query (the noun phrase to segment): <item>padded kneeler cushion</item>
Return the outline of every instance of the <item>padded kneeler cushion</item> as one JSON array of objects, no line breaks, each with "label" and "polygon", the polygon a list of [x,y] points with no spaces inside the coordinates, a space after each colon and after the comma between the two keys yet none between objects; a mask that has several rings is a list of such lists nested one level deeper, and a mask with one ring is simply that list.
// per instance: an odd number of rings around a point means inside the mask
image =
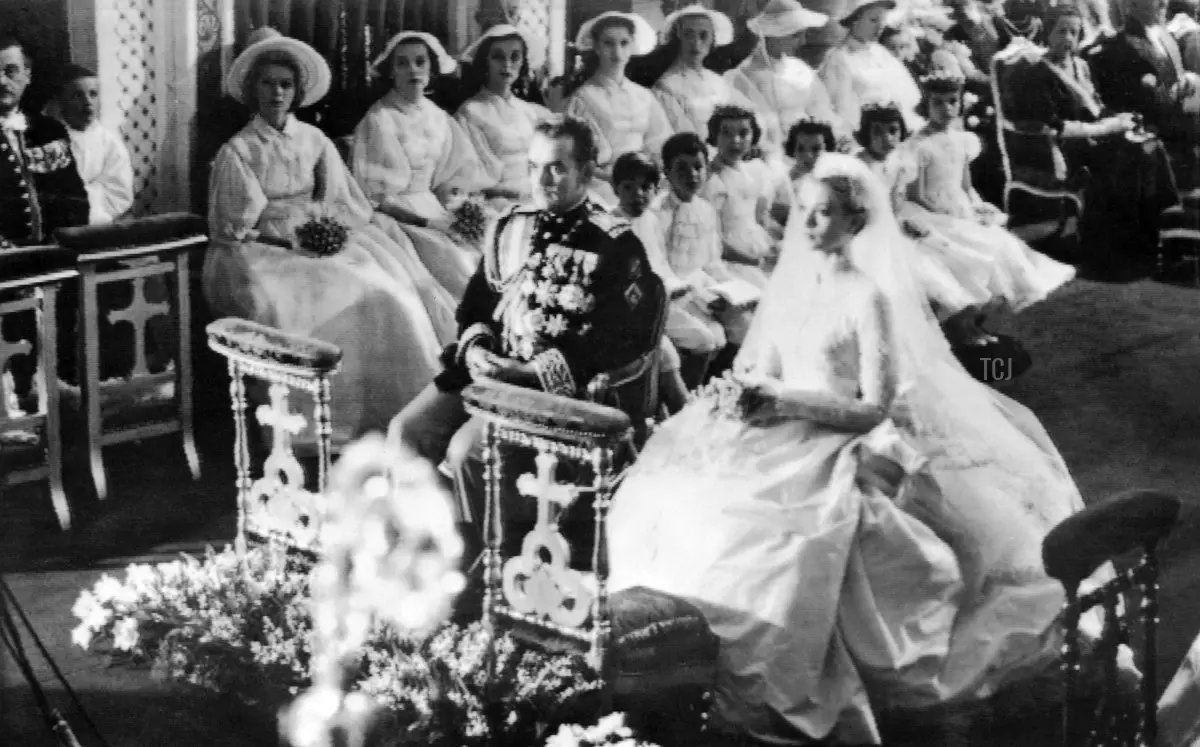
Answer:
[{"label": "padded kneeler cushion", "polygon": [[83,254],[122,247],[139,246],[166,242],[180,239],[207,235],[207,222],[202,216],[184,212],[178,212],[120,221],[105,225],[87,226],[59,229],[56,234],[59,244]]},{"label": "padded kneeler cushion", "polygon": [[332,372],[341,363],[342,351],[338,347],[322,341],[289,334],[274,328],[243,319],[230,317],[215,321],[206,326],[211,345],[215,344],[254,359],[260,359],[277,364],[305,369],[318,373]]},{"label": "padded kneeler cushion", "polygon": [[611,679],[614,693],[623,696],[657,693],[661,691],[683,687],[708,687],[714,685],[719,643],[699,609],[687,601],[644,587],[635,587],[614,593],[610,598],[610,616],[612,623],[612,662]]}]

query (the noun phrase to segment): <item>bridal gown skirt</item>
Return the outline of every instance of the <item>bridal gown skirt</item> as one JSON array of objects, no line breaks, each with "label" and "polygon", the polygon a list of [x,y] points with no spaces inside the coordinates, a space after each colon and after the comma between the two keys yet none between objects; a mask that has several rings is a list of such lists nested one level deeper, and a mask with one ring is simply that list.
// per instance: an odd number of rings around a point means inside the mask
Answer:
[{"label": "bridal gown skirt", "polygon": [[[333,377],[332,402],[335,443],[375,430],[385,431],[392,417],[422,390],[439,370],[440,341],[417,290],[400,276],[380,243],[369,228],[352,233],[345,249],[334,257],[314,257],[263,243],[215,244],[209,250],[204,269],[204,294],[216,315],[242,317],[293,334],[311,337],[336,345],[344,352],[341,371]],[[290,407],[312,423],[311,407],[295,396]]]},{"label": "bridal gown skirt", "polygon": [[[978,700],[1054,664],[1061,642],[1056,623],[1065,594],[1041,569],[1040,542],[1049,525],[1078,508],[1070,476],[1048,463],[1060,459],[1036,418],[1014,402],[996,401],[1027,446],[1028,469],[1039,473],[1036,486],[1054,506],[1025,513],[1020,501],[1044,499],[1041,495],[1026,497],[1021,475],[988,465],[949,470],[920,468],[896,501],[856,486],[856,470],[865,451],[901,461],[909,439],[888,422],[861,437],[800,421],[756,428],[714,416],[704,400],[690,405],[655,432],[615,497],[609,525],[610,589],[649,587],[690,600],[702,610],[722,645],[715,705],[719,725],[779,744],[831,737],[853,744],[879,744],[876,710],[882,707],[921,710],[960,700]],[[977,511],[980,500],[994,504]]]},{"label": "bridal gown skirt", "polygon": [[[647,586],[697,603],[722,644],[716,703],[721,726],[768,739],[835,736],[852,744],[878,743],[879,737],[860,666],[890,670],[925,682],[948,652],[961,580],[953,551],[931,531],[878,493],[864,494],[854,484],[862,439],[795,421],[764,429],[711,417],[704,402],[691,404],[657,431],[616,496],[609,523],[610,589]],[[897,438],[889,423],[871,435],[877,441]]]}]

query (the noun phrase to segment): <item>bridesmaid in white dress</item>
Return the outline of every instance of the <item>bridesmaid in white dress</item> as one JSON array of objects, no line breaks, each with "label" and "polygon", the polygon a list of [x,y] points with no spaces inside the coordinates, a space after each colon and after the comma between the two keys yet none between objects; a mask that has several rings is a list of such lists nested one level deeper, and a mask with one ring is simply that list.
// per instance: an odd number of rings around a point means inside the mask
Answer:
[{"label": "bridesmaid in white dress", "polygon": [[828,53],[819,73],[831,97],[835,111],[852,132],[859,131],[862,104],[871,101],[895,101],[904,113],[909,131],[916,131],[923,123],[916,110],[921,100],[920,89],[905,65],[878,42],[884,24],[886,12],[896,7],[896,0],[851,0],[840,21],[848,32],[842,44]]},{"label": "bridesmaid in white dress", "polygon": [[[688,599],[700,607],[721,643],[715,714],[719,727],[780,745],[827,739],[839,744],[880,744],[874,705],[919,710],[988,697],[1001,687],[1054,667],[1061,643],[1058,619],[1065,592],[1042,568],[1041,541],[1055,524],[1083,507],[1079,492],[1052,442],[1031,412],[971,378],[953,357],[909,269],[908,245],[892,215],[888,191],[860,159],[825,153],[801,188],[784,251],[735,368],[738,373],[664,423],[651,437],[615,496],[609,526],[610,590],[645,586]],[[893,500],[862,478],[864,465],[879,457],[894,461],[910,476]]]},{"label": "bridesmaid in white dress", "polygon": [[746,61],[725,75],[734,88],[754,103],[763,134],[761,146],[771,162],[777,166],[783,162],[785,137],[791,125],[804,118],[830,123],[838,140],[849,141],[853,134],[836,115],[828,92],[814,69],[794,55],[807,29],[824,27],[828,20],[828,16],[805,9],[797,0],[771,0],[761,14],[748,21],[747,27],[761,39],[759,46]]},{"label": "bridesmaid in white dress", "polygon": [[528,202],[531,192],[527,160],[529,144],[532,140],[536,123],[551,113],[545,107],[522,100],[512,93],[513,84],[528,72],[528,43],[520,30],[509,24],[500,24],[492,27],[463,53],[462,58],[467,67],[462,76],[465,90],[474,92],[458,108],[455,118],[470,139],[489,183],[482,191],[490,206],[499,213],[511,205]]},{"label": "bridesmaid in white dress", "polygon": [[[211,180],[209,224],[212,243],[205,259],[203,286],[206,299],[216,314],[237,316],[337,345],[344,353],[343,365],[333,384],[333,422],[339,442],[382,427],[426,385],[439,368],[440,340],[399,257],[412,248],[397,247],[383,231],[371,224],[371,205],[350,175],[332,142],[319,130],[296,119],[291,112],[298,106],[312,106],[327,93],[331,76],[325,60],[310,47],[296,40],[277,36],[252,44],[232,63],[226,91],[256,112],[253,120],[222,147],[216,159]],[[331,216],[351,229],[344,249],[332,256],[315,255],[299,247],[295,230],[314,216]],[[442,321],[452,333],[454,321],[450,315]]]},{"label": "bridesmaid in white dress", "polygon": [[694,132],[703,138],[707,136],[709,119],[718,105],[733,104],[754,110],[753,104],[741,94],[722,76],[704,67],[705,60],[714,47],[730,44],[734,37],[733,25],[727,15],[693,3],[667,16],[663,30],[664,44],[677,50],[674,62],[653,86],[653,93],[662,105],[675,132]]},{"label": "bridesmaid in white dress", "polygon": [[614,11],[598,15],[582,25],[576,38],[576,48],[585,54],[585,70],[595,71],[566,99],[565,112],[592,123],[598,134],[598,167],[592,193],[603,203],[615,208],[618,202],[611,183],[613,163],[625,152],[643,152],[661,165],[661,147],[674,131],[661,104],[649,90],[627,79],[624,73],[631,56],[648,54],[655,46],[656,34],[648,22],[639,15]]},{"label": "bridesmaid in white dress", "polygon": [[456,69],[456,63],[435,37],[425,32],[404,31],[392,37],[373,65],[391,78],[392,88],[371,107],[355,130],[351,156],[353,173],[377,211],[388,217],[392,234],[401,229],[411,240],[424,264],[453,297],[460,300],[481,256],[475,248],[457,242],[451,236],[454,219],[447,207],[458,197],[481,188],[486,180],[471,141],[455,120],[424,95],[434,72],[447,76]]}]

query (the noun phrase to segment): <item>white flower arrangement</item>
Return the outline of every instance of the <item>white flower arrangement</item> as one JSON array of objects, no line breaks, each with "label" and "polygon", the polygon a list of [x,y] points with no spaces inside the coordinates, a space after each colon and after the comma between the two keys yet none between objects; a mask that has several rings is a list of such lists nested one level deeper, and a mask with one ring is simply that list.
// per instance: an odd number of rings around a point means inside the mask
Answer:
[{"label": "white flower arrangement", "polygon": [[561,726],[558,731],[546,741],[545,747],[597,747],[603,745],[611,745],[615,747],[658,747],[657,745],[635,739],[633,732],[625,723],[625,714],[617,712],[603,717],[594,726],[586,727],[576,724]]},{"label": "white flower arrangement", "polygon": [[[257,547],[240,557],[229,547],[219,553],[210,549],[202,561],[189,556],[159,565],[130,565],[122,579],[106,574],[81,594],[72,609],[80,624],[72,632],[72,641],[85,650],[109,656],[114,664],[149,666],[155,676],[231,695],[264,711],[267,717],[312,684],[313,622],[310,610],[312,565],[277,547]],[[505,634],[496,639],[480,622],[465,626],[446,624],[424,637],[406,636],[382,622],[371,629],[351,688],[378,700],[397,724],[396,746],[481,747],[497,736],[512,744],[539,744],[548,726],[596,718],[601,684],[582,656],[545,654]],[[490,648],[495,656],[495,678],[490,680],[485,658]]]}]

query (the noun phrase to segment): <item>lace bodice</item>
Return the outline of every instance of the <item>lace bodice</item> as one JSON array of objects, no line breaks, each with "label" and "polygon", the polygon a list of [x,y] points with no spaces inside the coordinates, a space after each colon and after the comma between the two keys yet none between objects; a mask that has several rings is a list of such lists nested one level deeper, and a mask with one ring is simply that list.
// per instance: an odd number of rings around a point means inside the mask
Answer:
[{"label": "lace bodice", "polygon": [[947,130],[933,133],[927,131],[917,134],[910,143],[920,174],[921,195],[926,206],[938,212],[962,218],[969,218],[974,216],[974,201],[964,186],[964,174],[969,165],[981,153],[981,144],[977,135],[959,130]]},{"label": "lace bodice", "polygon": [[513,191],[519,194],[528,194],[530,189],[527,164],[529,143],[532,139],[537,121],[549,114],[548,109],[513,96],[501,97],[483,88],[461,105],[456,113],[455,118],[470,139],[491,187]]},{"label": "lace bodice", "polygon": [[617,83],[592,77],[571,95],[566,104],[566,113],[585,119],[593,124],[599,136],[598,149],[598,162],[607,167],[624,152],[644,152],[659,160],[663,143],[672,135],[674,131],[661,104],[649,90],[628,80]]},{"label": "lace bodice", "polygon": [[797,294],[784,299],[779,296],[764,305],[760,312],[764,318],[754,323],[765,325],[759,332],[759,343],[738,361],[738,366],[780,378],[787,389],[829,394],[848,399],[861,399],[870,403],[890,405],[897,386],[897,376],[888,353],[891,336],[885,303],[871,284],[859,275],[837,271],[830,259],[806,267],[804,271],[814,273],[810,283],[797,278]]}]

